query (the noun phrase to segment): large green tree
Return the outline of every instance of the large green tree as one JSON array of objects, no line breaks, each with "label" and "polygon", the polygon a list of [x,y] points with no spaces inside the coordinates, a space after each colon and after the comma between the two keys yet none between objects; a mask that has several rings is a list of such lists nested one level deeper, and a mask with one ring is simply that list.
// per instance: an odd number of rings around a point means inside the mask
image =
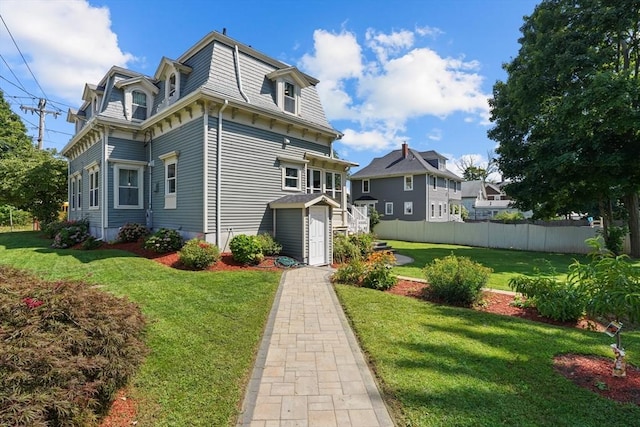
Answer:
[{"label": "large green tree", "polygon": [[39,150],[35,147],[26,132],[26,128],[19,117],[13,112],[0,91],[0,204],[8,204],[31,213],[34,217],[43,222],[47,222],[55,220],[62,204],[67,199],[67,163],[56,155],[55,151]]},{"label": "large green tree", "polygon": [[498,142],[498,165],[504,177],[513,182],[505,188],[521,209],[533,209],[538,216],[548,216],[572,211],[597,202],[607,225],[612,220],[611,207],[621,202],[626,210],[631,237],[632,255],[640,258],[640,226],[638,197],[640,184],[640,0],[543,0],[521,27],[520,49],[516,58],[504,65],[508,78],[495,84],[490,102],[493,126],[488,136]]}]

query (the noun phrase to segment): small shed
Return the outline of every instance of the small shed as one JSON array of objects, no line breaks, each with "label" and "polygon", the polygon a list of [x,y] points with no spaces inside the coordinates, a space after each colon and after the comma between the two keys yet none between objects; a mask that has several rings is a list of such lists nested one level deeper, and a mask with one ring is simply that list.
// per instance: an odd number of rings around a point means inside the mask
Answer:
[{"label": "small shed", "polygon": [[273,226],[274,236],[283,248],[282,253],[311,266],[327,265],[331,263],[333,246],[332,237],[332,222],[333,208],[339,208],[340,204],[328,195],[317,193],[309,194],[294,194],[285,196],[270,203],[270,207],[273,211]]}]

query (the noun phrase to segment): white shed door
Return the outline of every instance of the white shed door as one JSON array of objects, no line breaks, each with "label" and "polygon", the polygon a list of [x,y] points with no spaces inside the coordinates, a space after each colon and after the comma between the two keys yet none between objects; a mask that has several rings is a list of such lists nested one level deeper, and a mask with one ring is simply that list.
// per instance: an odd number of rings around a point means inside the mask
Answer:
[{"label": "white shed door", "polygon": [[327,217],[327,207],[309,207],[309,265],[315,265],[326,264],[326,239]]}]

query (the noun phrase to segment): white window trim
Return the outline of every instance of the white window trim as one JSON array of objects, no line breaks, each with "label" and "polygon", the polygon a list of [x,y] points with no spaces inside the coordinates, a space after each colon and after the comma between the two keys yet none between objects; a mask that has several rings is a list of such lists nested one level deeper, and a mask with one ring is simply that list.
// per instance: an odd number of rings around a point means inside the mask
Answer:
[{"label": "white window trim", "polygon": [[[404,192],[405,191],[412,191],[414,182],[413,175],[405,175],[403,179]],[[407,185],[407,178],[410,178],[410,186]]]},{"label": "white window trim", "polygon": [[[179,176],[178,171],[178,160],[180,155],[180,151],[171,151],[173,152],[166,153],[158,157],[164,162],[164,209],[177,209],[177,200]],[[175,193],[168,193],[168,179],[167,175],[168,166],[175,163]]]},{"label": "white window trim", "polygon": [[393,202],[385,202],[385,215],[393,215]]},{"label": "white window trim", "polygon": [[437,186],[438,188],[437,181],[438,181],[437,176],[434,175],[433,178],[434,182],[433,180],[432,187],[431,185],[433,191],[437,191]]},{"label": "white window trim", "polygon": [[433,218],[435,218],[435,203],[431,203],[431,209],[430,213],[431,213],[430,217]]},{"label": "white window trim", "polygon": [[[411,201],[405,201],[404,204],[404,214],[407,215],[413,215],[414,210],[413,209],[413,202]],[[408,212],[409,211],[411,212]]]},{"label": "white window trim", "polygon": [[136,85],[132,86],[127,86],[124,93],[125,109],[125,118],[130,121],[140,121],[140,119],[133,119],[133,92],[136,91],[144,93],[146,96],[147,105],[146,108],[146,116],[145,120],[149,118],[153,104],[153,95],[142,86],[140,85]]},{"label": "white window trim", "polygon": [[[89,176],[89,210],[96,210],[100,209],[100,188],[101,184],[100,179],[100,164],[96,161],[94,161],[84,167],[87,172]],[[92,189],[91,187],[93,183],[92,176],[94,173],[97,177],[97,186],[94,191],[97,191],[97,198],[96,196],[97,204],[95,205],[90,205],[94,199],[92,196]]]},{"label": "white window trim", "polygon": [[82,210],[82,184],[83,180],[82,175],[81,173],[78,173],[76,177],[76,208],[77,212]]},{"label": "white window trim", "polygon": [[[145,162],[124,161],[115,163],[114,168],[113,184],[114,198],[114,209],[143,209],[144,185],[144,170]],[[121,205],[119,199],[119,175],[121,169],[134,170],[138,170],[138,203],[135,205]]]},{"label": "white window trim", "polygon": [[[301,89],[299,85],[294,81],[287,79],[281,78],[276,79],[277,95],[277,103],[282,112],[293,115],[300,115]],[[285,109],[285,83],[293,84],[294,90],[295,112],[290,112]]]},{"label": "white window trim", "polygon": [[438,203],[438,217],[441,218],[442,218],[443,214],[443,210],[442,203]]},{"label": "white window trim", "polygon": [[[363,179],[361,184],[362,188],[362,193],[370,193],[370,180],[368,179]],[[367,184],[367,188],[365,191],[365,181]]]},{"label": "white window trim", "polygon": [[[302,191],[302,175],[303,166],[298,164],[280,162],[281,172],[281,183],[283,191]],[[297,180],[296,178],[297,186],[295,187],[290,187],[286,185],[287,178],[292,180],[292,177],[286,177],[286,169],[293,169],[297,170]]]},{"label": "white window trim", "polygon": [[[307,168],[306,175],[306,183],[305,190],[307,194],[312,194],[310,193],[319,194],[323,193],[324,185],[324,174],[322,169],[314,168]],[[310,181],[309,183],[309,178],[312,177],[314,172],[318,172],[320,179],[319,187],[309,187]],[[313,185],[313,182],[310,184]]]}]

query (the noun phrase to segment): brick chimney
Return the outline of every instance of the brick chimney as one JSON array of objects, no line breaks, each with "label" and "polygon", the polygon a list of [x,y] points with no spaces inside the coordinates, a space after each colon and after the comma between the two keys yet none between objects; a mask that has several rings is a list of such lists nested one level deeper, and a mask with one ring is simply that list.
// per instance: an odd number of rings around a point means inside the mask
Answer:
[{"label": "brick chimney", "polygon": [[408,145],[405,141],[402,145],[402,155],[405,160],[408,157],[409,149]]}]

